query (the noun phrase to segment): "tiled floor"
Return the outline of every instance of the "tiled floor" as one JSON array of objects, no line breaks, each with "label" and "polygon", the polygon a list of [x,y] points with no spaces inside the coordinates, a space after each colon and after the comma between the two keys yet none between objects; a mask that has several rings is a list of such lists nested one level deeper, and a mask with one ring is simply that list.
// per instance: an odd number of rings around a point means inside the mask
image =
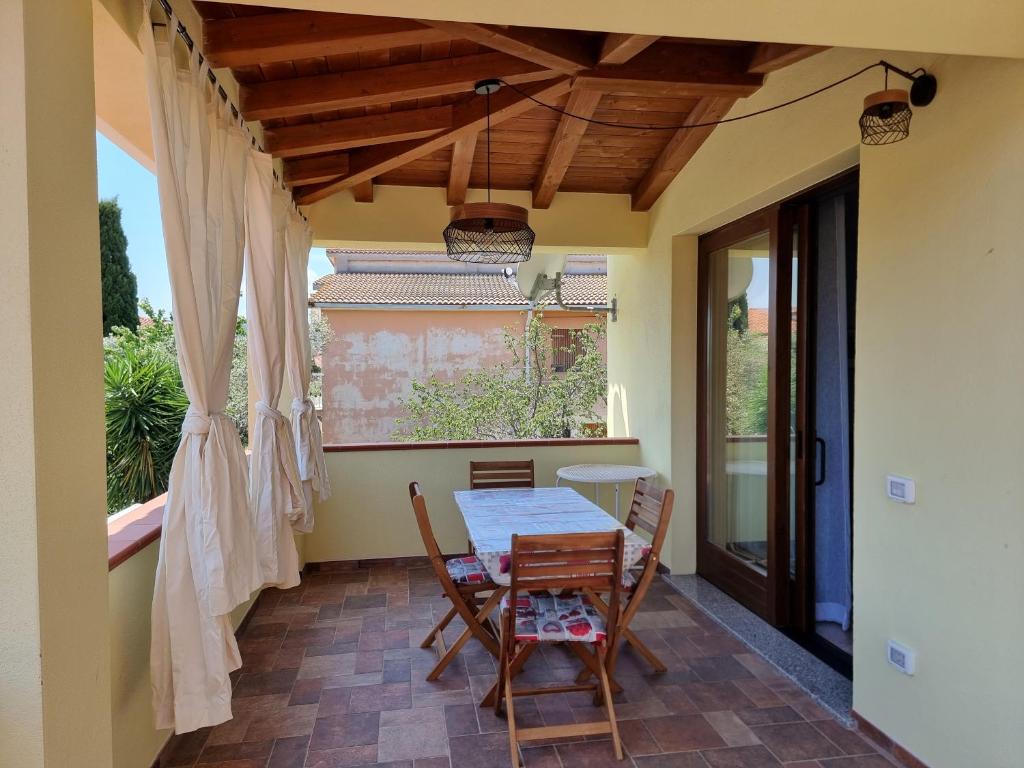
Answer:
[{"label": "tiled floor", "polygon": [[[428,567],[417,562],[342,568],[306,576],[301,587],[285,592],[266,590],[240,638],[244,667],[237,673],[233,705],[236,718],[220,726],[174,738],[161,765],[215,768],[322,768],[386,764],[394,768],[500,768],[509,764],[506,722],[477,705],[494,678],[495,662],[481,647],[470,645],[437,683],[424,680],[436,657],[432,650],[420,650],[419,642],[447,605]],[[632,626],[669,667],[669,672],[657,677],[628,649],[621,655],[617,677],[624,689],[616,704],[627,759],[618,764],[606,737],[568,740],[526,748],[523,753],[527,768],[613,767],[644,768],[765,768],[784,764],[792,768],[882,768],[892,765],[855,733],[842,727],[795,686],[668,585],[655,583]],[[527,726],[589,720],[596,715],[587,694],[563,694],[517,700],[517,719]],[[546,647],[531,658],[522,677],[523,682],[564,681],[576,676],[577,662],[559,647]]]}]

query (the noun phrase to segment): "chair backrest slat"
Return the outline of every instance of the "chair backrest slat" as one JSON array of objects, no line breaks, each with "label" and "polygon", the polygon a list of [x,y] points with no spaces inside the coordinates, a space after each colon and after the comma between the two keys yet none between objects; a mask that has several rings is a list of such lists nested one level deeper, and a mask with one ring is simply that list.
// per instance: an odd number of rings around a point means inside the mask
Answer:
[{"label": "chair backrest slat", "polygon": [[517,534],[512,536],[510,599],[515,600],[517,593],[523,591],[548,590],[555,593],[565,590],[587,590],[610,593],[607,623],[609,643],[613,643],[618,620],[619,592],[622,579],[624,540],[622,529],[610,532],[557,534],[521,536]]},{"label": "chair backrest slat", "polygon": [[525,461],[470,461],[470,489],[519,488],[533,488],[535,480],[534,467],[533,459]]},{"label": "chair backrest slat", "polygon": [[424,497],[417,482],[412,482],[409,486],[409,493],[422,540],[428,555],[437,572],[439,563],[443,572],[444,580],[448,579],[447,571],[444,567],[442,554],[433,533]]},{"label": "chair backrest slat", "polygon": [[644,479],[638,479],[629,514],[625,522],[626,527],[632,530],[639,528],[653,536],[652,549],[660,554],[660,549],[666,535],[674,498],[673,491],[661,488]]}]

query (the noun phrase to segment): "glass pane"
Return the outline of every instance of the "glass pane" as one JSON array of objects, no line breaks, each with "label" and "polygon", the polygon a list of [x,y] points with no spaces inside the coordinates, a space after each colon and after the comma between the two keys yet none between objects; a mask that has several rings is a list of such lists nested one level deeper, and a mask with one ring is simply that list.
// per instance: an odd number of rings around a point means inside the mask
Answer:
[{"label": "glass pane", "polygon": [[769,284],[769,238],[766,232],[711,255],[709,288],[710,332],[708,341],[709,363],[707,374],[710,412],[707,451],[710,474],[708,521],[709,541],[764,573],[767,566],[767,471]]},{"label": "glass pane", "polygon": [[800,228],[795,224],[792,234],[792,260],[790,346],[789,385],[790,395],[789,442],[789,480],[790,548],[789,573],[794,579],[796,574],[796,535],[797,529],[796,518],[797,496],[797,424],[798,395],[797,380],[798,351],[799,269],[799,248]]}]

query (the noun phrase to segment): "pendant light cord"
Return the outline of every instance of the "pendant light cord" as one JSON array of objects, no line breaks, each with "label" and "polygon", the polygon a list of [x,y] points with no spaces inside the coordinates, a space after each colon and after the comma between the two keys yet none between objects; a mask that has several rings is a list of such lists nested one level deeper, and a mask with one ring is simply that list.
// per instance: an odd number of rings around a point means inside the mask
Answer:
[{"label": "pendant light cord", "polygon": [[491,201],[491,126],[490,122],[491,112],[491,92],[488,88],[486,95],[486,109],[487,113],[486,117],[487,147],[486,165],[487,179],[487,199],[489,204]]},{"label": "pendant light cord", "polygon": [[[741,115],[711,121],[673,125],[660,125],[610,122],[575,114],[563,108],[541,101],[515,85],[504,80],[500,80],[501,84],[538,105],[564,116],[590,123],[614,128],[629,129],[674,131],[715,126],[739,121],[769,113],[796,104],[851,81],[872,70],[880,67],[884,69],[887,77],[891,70],[913,81],[913,73],[907,73],[883,60],[866,66],[851,74],[808,93],[775,105]],[[490,144],[489,131],[489,100],[488,103],[488,169]]]}]

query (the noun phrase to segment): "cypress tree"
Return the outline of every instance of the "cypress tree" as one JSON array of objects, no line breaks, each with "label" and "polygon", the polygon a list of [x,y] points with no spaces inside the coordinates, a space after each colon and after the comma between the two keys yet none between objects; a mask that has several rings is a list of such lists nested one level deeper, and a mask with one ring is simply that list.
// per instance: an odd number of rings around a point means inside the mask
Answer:
[{"label": "cypress tree", "polygon": [[138,304],[136,276],[131,270],[127,253],[128,242],[121,223],[121,210],[116,198],[99,201],[99,210],[103,327],[104,336],[109,335],[114,326],[126,327],[134,331],[138,326]]}]

